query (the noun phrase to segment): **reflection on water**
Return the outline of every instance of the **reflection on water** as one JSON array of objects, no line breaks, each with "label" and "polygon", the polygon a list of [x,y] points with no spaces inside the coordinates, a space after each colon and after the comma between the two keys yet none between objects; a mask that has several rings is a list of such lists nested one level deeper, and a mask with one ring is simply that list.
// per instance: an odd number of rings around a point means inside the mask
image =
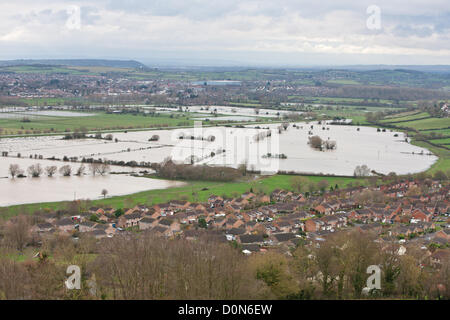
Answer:
[{"label": "reflection on water", "polygon": [[59,177],[61,176],[51,177],[4,179],[0,179],[0,206],[5,206],[30,203],[61,201],[68,201],[76,199],[98,199],[104,197],[100,194],[104,188],[108,191],[108,196],[114,196],[130,194],[146,190],[151,190],[182,186],[185,183],[174,181],[134,177],[127,175],[108,175],[106,176]]}]

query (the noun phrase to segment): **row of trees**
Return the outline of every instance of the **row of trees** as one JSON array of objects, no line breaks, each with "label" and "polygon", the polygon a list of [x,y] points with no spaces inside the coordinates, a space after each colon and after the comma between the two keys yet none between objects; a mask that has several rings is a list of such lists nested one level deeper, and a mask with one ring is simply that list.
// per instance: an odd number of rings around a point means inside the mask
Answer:
[{"label": "row of trees", "polygon": [[[52,177],[58,172],[63,176],[71,176],[73,172],[73,168],[69,165],[65,165],[61,166],[58,171],[58,167],[53,165],[44,167],[41,164],[38,163],[31,165],[27,168],[27,172],[31,177],[35,178],[39,177],[45,173],[48,177]],[[88,166],[90,173],[94,176],[98,174],[103,175],[107,174],[110,170],[110,165],[107,163],[101,162],[103,163],[90,163]],[[8,171],[12,178],[18,177],[20,178],[25,177],[24,172],[18,164],[10,164]],[[86,167],[83,163],[75,171],[74,175],[79,176],[83,176],[86,172]]]},{"label": "row of trees", "polygon": [[200,181],[200,180],[207,181],[233,181],[245,175],[241,170],[227,167],[212,167],[204,165],[176,164],[171,159],[167,159],[160,164],[153,164],[153,168],[158,176],[163,178],[174,179]]},{"label": "row of trees", "polygon": [[330,189],[331,190],[335,190],[339,188],[337,184],[333,186],[334,185],[330,185],[329,181],[325,179],[321,180],[316,183],[313,181],[305,177],[300,176],[296,176],[291,179],[291,186],[292,190],[293,190],[300,193],[306,193],[311,194],[317,191],[325,192],[329,187]]}]

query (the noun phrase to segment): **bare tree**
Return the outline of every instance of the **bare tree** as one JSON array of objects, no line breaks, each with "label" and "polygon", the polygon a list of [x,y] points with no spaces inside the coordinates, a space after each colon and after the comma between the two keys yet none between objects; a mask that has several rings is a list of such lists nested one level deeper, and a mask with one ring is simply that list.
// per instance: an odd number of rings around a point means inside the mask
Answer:
[{"label": "bare tree", "polygon": [[98,168],[100,164],[95,162],[93,162],[89,164],[89,170],[94,177],[97,174]]},{"label": "bare tree", "polygon": [[108,194],[108,190],[107,189],[103,189],[101,193],[104,197],[105,199],[107,194]]},{"label": "bare tree", "polygon": [[57,169],[57,167],[55,166],[47,166],[45,169],[46,172],[49,177],[51,177],[56,173]]},{"label": "bare tree", "polygon": [[43,173],[43,169],[41,165],[39,164],[36,164],[29,166],[27,170],[28,172],[33,178],[38,177]]},{"label": "bare tree", "polygon": [[326,191],[325,190],[329,185],[329,184],[328,180],[324,179],[322,180],[320,180],[317,184],[318,189],[322,191]]},{"label": "bare tree", "polygon": [[104,175],[110,171],[110,165],[108,163],[104,162],[100,164],[99,165],[97,168],[97,173],[101,174],[99,175]]},{"label": "bare tree", "polygon": [[362,166],[357,166],[354,171],[354,176],[360,177],[363,176],[368,176],[370,173],[370,169],[366,166],[368,165],[360,165]]},{"label": "bare tree", "polygon": [[15,218],[9,221],[6,225],[5,235],[5,239],[9,244],[21,252],[30,239],[30,224],[27,217],[22,215],[20,215]]},{"label": "bare tree", "polygon": [[291,186],[294,191],[299,192],[305,191],[309,182],[309,181],[307,178],[299,176],[295,177],[294,176],[291,180]]},{"label": "bare tree", "polygon": [[14,178],[21,172],[20,168],[18,164],[10,164],[9,168],[9,172],[12,177],[13,178]]},{"label": "bare tree", "polygon": [[84,175],[86,167],[85,169],[85,167],[82,163],[79,168],[77,170],[75,175],[78,176]]},{"label": "bare tree", "polygon": [[70,176],[72,172],[72,169],[70,165],[65,165],[63,166],[59,169],[59,172],[64,176]]}]

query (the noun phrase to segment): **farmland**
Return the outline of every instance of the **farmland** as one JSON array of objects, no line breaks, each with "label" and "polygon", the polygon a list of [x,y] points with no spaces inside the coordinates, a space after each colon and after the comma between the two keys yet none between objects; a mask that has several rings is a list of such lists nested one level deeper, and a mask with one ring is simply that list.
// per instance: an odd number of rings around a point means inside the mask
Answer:
[{"label": "farmland", "polygon": [[377,124],[382,125],[387,125],[391,128],[396,127],[407,129],[408,133],[413,137],[412,143],[418,146],[426,148],[441,158],[430,168],[429,172],[433,173],[440,170],[445,171],[450,170],[450,151],[448,148],[450,141],[450,118],[440,118],[432,117],[429,113],[425,112],[416,111],[391,117],[386,117]]},{"label": "farmland", "polygon": [[[104,131],[133,129],[175,127],[180,126],[192,126],[196,117],[204,116],[204,114],[198,113],[175,112],[167,113],[159,113],[147,114],[143,113],[133,114],[109,114],[102,111],[85,113],[91,116],[79,117],[73,117],[40,115],[32,116],[26,114],[16,113],[0,113],[0,135],[19,135],[42,134],[48,134],[68,132],[72,132],[77,129],[84,128],[89,131]],[[2,115],[18,115],[13,118],[2,117]],[[214,117],[210,117],[210,121],[214,121]]]}]

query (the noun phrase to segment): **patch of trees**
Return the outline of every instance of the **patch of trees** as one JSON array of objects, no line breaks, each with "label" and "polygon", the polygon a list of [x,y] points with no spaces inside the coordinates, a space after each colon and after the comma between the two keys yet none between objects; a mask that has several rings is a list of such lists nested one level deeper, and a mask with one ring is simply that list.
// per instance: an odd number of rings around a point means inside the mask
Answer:
[{"label": "patch of trees", "polygon": [[183,133],[181,133],[178,137],[178,139],[183,140],[183,139],[188,140],[196,140],[207,141],[211,142],[215,141],[215,136],[213,135],[211,135],[207,137],[199,136],[187,135]]},{"label": "patch of trees", "polygon": [[257,142],[263,140],[268,137],[271,137],[271,133],[272,134],[271,130],[266,130],[268,131],[260,132],[254,135],[253,139]]},{"label": "patch of trees", "polygon": [[62,138],[65,140],[77,139],[81,139],[86,138],[87,130],[86,128],[82,127],[83,128],[79,128],[75,129],[73,133],[68,133]]},{"label": "patch of trees", "polygon": [[103,175],[107,174],[110,170],[110,166],[108,163],[104,162],[98,163],[99,162],[94,162],[89,164],[89,170],[93,176],[98,175],[96,174]]},{"label": "patch of trees", "polygon": [[261,157],[266,158],[274,158],[283,159],[287,159],[287,157],[284,153],[280,154],[276,154],[268,153],[264,155]]},{"label": "patch of trees", "polygon": [[354,176],[358,177],[369,176],[371,172],[371,171],[368,167],[368,166],[364,164],[365,165],[359,165],[355,168],[354,172]]},{"label": "patch of trees", "polygon": [[327,150],[332,150],[336,149],[337,146],[336,141],[330,140],[324,140],[320,137],[316,135],[308,138],[308,143],[312,148],[322,150],[320,151]]},{"label": "patch of trees", "polygon": [[170,160],[167,160],[160,164],[155,164],[151,167],[156,171],[157,176],[168,179],[183,180],[223,181],[233,181],[239,179],[243,175],[241,171],[237,169],[225,167],[212,167],[204,165],[177,164]]}]

